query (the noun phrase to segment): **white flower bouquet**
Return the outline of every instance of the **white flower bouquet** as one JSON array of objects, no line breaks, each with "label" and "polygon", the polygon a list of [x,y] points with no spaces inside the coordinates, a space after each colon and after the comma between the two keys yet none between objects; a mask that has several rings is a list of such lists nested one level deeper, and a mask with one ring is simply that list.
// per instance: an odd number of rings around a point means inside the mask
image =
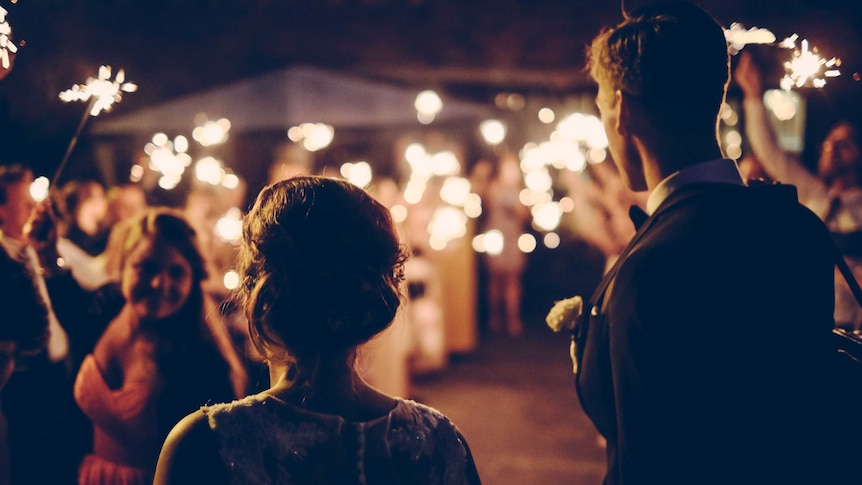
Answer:
[{"label": "white flower bouquet", "polygon": [[582,315],[583,309],[583,300],[581,296],[575,294],[575,296],[565,299],[556,302],[549,312],[546,317],[546,324],[555,332],[559,332],[563,330],[574,330],[577,320]]}]

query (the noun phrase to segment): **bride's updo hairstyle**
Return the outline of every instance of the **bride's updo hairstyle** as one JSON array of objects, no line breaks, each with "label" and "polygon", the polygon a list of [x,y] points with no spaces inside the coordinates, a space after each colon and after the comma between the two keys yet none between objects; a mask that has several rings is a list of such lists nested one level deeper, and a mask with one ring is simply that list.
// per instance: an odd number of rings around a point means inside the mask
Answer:
[{"label": "bride's updo hairstyle", "polygon": [[310,386],[321,365],[342,356],[349,357],[354,349],[388,327],[393,320],[401,301],[400,287],[406,253],[400,244],[388,210],[361,189],[346,181],[312,176],[301,176],[278,182],[263,188],[245,219],[239,257],[239,269],[242,279],[238,296],[249,323],[250,336],[255,346],[268,359],[293,364],[291,379]]}]

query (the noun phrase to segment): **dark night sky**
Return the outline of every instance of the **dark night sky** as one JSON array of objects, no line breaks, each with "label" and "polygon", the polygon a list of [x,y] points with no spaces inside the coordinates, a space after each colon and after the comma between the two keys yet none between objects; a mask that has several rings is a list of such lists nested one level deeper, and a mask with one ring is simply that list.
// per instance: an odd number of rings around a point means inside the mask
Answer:
[{"label": "dark night sky", "polygon": [[[0,6],[6,7],[16,40],[25,39],[12,73],[0,83],[0,162],[26,159],[46,170],[58,163],[82,113],[83,105],[61,103],[57,93],[96,74],[100,63],[126,68],[128,79],[140,85],[139,92],[128,94],[113,112],[122,113],[216,85],[291,65],[310,64],[435,89],[464,98],[489,103],[500,90],[564,94],[591,88],[582,71],[584,47],[602,25],[620,20],[619,4],[611,1],[515,0],[253,0],[238,1],[164,0],[160,2],[117,0],[0,0]],[[740,22],[773,30],[780,39],[796,31],[827,54],[843,57],[843,75],[812,97],[823,119],[862,112],[862,83],[852,81],[852,72],[862,71],[862,15],[858,1],[704,0],[700,2],[723,23]],[[644,3],[628,1],[628,9]]]}]

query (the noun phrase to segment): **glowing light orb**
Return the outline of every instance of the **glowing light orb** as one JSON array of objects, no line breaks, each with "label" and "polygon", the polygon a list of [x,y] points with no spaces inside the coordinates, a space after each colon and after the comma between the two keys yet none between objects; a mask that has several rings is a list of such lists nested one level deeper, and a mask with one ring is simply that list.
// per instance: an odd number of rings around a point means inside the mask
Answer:
[{"label": "glowing light orb", "polygon": [[44,176],[40,176],[35,179],[29,186],[29,191],[31,196],[35,201],[40,202],[48,198],[49,192],[50,182],[48,178]]},{"label": "glowing light orb", "polygon": [[428,157],[427,151],[423,145],[419,143],[412,143],[406,147],[405,152],[405,159],[411,164],[419,163],[423,160]]},{"label": "glowing light orb", "polygon": [[230,121],[224,117],[216,121],[212,121],[208,120],[197,126],[193,131],[192,137],[199,143],[204,146],[211,146],[223,143],[228,139],[228,135],[231,125]]},{"label": "glowing light orb", "polygon": [[559,235],[554,232],[548,232],[543,238],[543,242],[546,247],[550,249],[555,249],[559,246],[561,241]]},{"label": "glowing light orb", "polygon": [[215,234],[220,240],[234,244],[240,241],[242,234],[242,214],[240,210],[234,207],[229,209],[216,223],[215,228]]},{"label": "glowing light orb", "polygon": [[546,168],[542,168],[525,174],[524,181],[526,187],[535,192],[541,192],[550,190],[553,184],[553,180],[550,174]]},{"label": "glowing light orb", "polygon": [[307,150],[311,152],[318,151],[330,145],[334,138],[334,128],[324,123],[304,123],[290,128],[287,133],[289,138],[292,141],[299,143]]},{"label": "glowing light orb", "polygon": [[507,130],[506,125],[499,120],[493,119],[483,121],[480,125],[480,131],[487,144],[496,145],[502,142],[505,138]]},{"label": "glowing light orb", "polygon": [[194,169],[196,178],[200,181],[208,183],[211,185],[220,185],[224,179],[226,174],[221,161],[210,156],[208,156],[197,161]]},{"label": "glowing light orb", "polygon": [[433,174],[440,176],[455,175],[460,172],[461,166],[456,155],[452,152],[447,150],[433,154],[430,161]]},{"label": "glowing light orb", "polygon": [[742,155],[742,151],[741,146],[737,145],[732,145],[725,148],[726,156],[731,159],[738,160]]},{"label": "glowing light orb", "polygon": [[[185,151],[188,147],[188,141],[184,136],[178,136],[172,142],[165,133],[156,133],[153,137],[151,142],[144,147],[144,151],[149,157],[149,168],[162,174],[163,178],[159,183],[160,187],[169,190],[173,189],[179,182],[185,170],[191,163],[191,158]],[[131,175],[134,181],[139,181],[143,176],[142,172],[137,176],[134,171]]]},{"label": "glowing light orb", "polygon": [[322,123],[316,123],[313,130],[311,132],[303,141],[303,147],[310,151],[318,151],[330,145],[334,138],[334,129],[332,126]]},{"label": "glowing light orb", "polygon": [[502,253],[504,246],[504,238],[501,231],[495,229],[487,232],[482,239],[484,247],[486,253],[493,256],[499,255]]},{"label": "glowing light orb", "polygon": [[397,224],[406,221],[408,215],[408,211],[406,207],[400,204],[396,204],[390,208],[390,212],[394,222]]},{"label": "glowing light orb", "polygon": [[796,116],[801,100],[799,94],[793,91],[778,89],[769,89],[764,94],[764,104],[773,114],[779,120],[784,121],[789,120]]},{"label": "glowing light orb", "polygon": [[178,135],[173,142],[174,150],[179,153],[187,153],[189,146],[188,139],[182,135]]},{"label": "glowing light orb", "polygon": [[462,207],[466,204],[466,201],[471,192],[471,186],[470,181],[462,177],[447,177],[444,181],[440,191],[440,196],[443,201],[451,205]]},{"label": "glowing light orb", "polygon": [[485,253],[486,251],[484,243],[484,239],[485,235],[484,234],[480,234],[473,237],[472,243],[472,247],[476,252],[481,253]]},{"label": "glowing light orb", "polygon": [[535,250],[537,246],[537,242],[535,238],[532,234],[522,234],[518,239],[518,247],[521,252],[526,253],[531,253]]},{"label": "glowing light orb", "polygon": [[545,124],[549,124],[553,122],[556,118],[556,114],[551,108],[543,107],[538,112],[538,118],[541,122]]},{"label": "glowing light orb", "polygon": [[223,283],[226,289],[231,290],[236,289],[239,285],[240,281],[240,277],[238,273],[234,270],[228,270],[223,277]]},{"label": "glowing light orb", "polygon": [[725,135],[725,142],[729,145],[741,145],[742,141],[742,137],[740,133],[736,130],[729,130]]},{"label": "glowing light orb", "polygon": [[465,214],[470,218],[477,218],[482,215],[482,202],[481,198],[478,194],[472,193],[467,196],[465,200],[463,209]]},{"label": "glowing light orb", "polygon": [[554,202],[549,202],[534,206],[531,211],[533,216],[533,223],[539,228],[545,231],[553,231],[558,227],[561,219],[562,213],[558,203]]},{"label": "glowing light orb", "polygon": [[136,164],[131,167],[130,172],[130,181],[135,182],[139,182],[142,180],[144,173],[144,167],[138,164]]},{"label": "glowing light orb", "polygon": [[442,243],[442,248],[438,243],[436,248],[432,243],[432,248],[439,250],[445,247],[448,242],[466,235],[467,216],[462,211],[452,207],[443,207],[436,209],[428,226],[429,242],[435,242]]},{"label": "glowing light orb", "polygon": [[600,163],[605,161],[607,157],[607,153],[606,149],[600,148],[592,148],[588,153],[588,162],[595,164]]},{"label": "glowing light orb", "polygon": [[302,130],[299,126],[294,126],[289,128],[287,132],[288,137],[291,141],[296,142],[300,142],[304,137]]},{"label": "glowing light orb", "polygon": [[152,139],[152,143],[157,146],[161,146],[166,145],[169,139],[168,136],[164,133],[155,133]]},{"label": "glowing light orb", "polygon": [[158,183],[159,187],[166,190],[171,190],[175,188],[179,183],[181,181],[181,177],[178,176],[165,174],[160,177]]},{"label": "glowing light orb", "polygon": [[426,186],[424,182],[421,182],[411,179],[407,184],[405,188],[403,196],[406,202],[410,204],[417,204],[422,200]]},{"label": "glowing light orb", "polygon": [[363,188],[367,186],[372,180],[373,176],[371,167],[365,160],[353,163],[348,162],[342,165],[340,172],[348,181],[357,186]]},{"label": "glowing light orb", "polygon": [[560,120],[556,129],[557,134],[564,139],[577,140],[586,140],[586,131],[588,130],[586,114],[578,113],[574,113]]},{"label": "glowing light orb", "polygon": [[419,93],[415,99],[414,106],[417,111],[417,117],[420,122],[424,124],[430,124],[436,116],[443,108],[443,102],[439,95],[434,90],[426,90]]},{"label": "glowing light orb", "polygon": [[237,175],[232,173],[229,173],[224,176],[224,178],[222,182],[222,186],[229,189],[234,189],[238,187],[240,183],[240,179]]}]

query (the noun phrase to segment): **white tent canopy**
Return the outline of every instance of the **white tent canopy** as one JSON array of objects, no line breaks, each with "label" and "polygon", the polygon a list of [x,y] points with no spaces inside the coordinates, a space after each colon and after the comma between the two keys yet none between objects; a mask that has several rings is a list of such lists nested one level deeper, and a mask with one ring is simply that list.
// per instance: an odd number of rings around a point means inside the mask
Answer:
[{"label": "white tent canopy", "polygon": [[[419,91],[307,66],[298,66],[270,73],[156,105],[115,117],[106,117],[93,124],[91,132],[98,135],[149,134],[160,132],[189,132],[193,128],[197,114],[205,114],[210,121],[226,117],[231,123],[231,132],[236,133],[285,129],[306,122],[324,122],[337,128],[342,127],[356,128],[405,125],[418,125],[414,103]],[[481,105],[443,98],[443,110],[437,115],[436,120],[480,119],[491,115],[490,111]]]}]

